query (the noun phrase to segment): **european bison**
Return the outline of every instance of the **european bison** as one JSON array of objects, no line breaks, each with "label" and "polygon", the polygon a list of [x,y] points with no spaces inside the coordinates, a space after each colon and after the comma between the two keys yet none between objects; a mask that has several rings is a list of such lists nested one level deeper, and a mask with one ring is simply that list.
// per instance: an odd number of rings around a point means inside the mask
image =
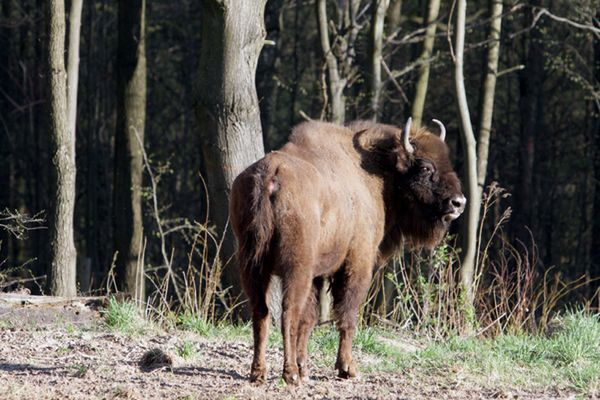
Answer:
[{"label": "european bison", "polygon": [[305,122],[294,129],[287,144],[250,166],[235,179],[231,192],[230,217],[239,246],[238,256],[243,288],[248,297],[252,313],[254,340],[254,356],[251,368],[250,381],[263,383],[266,373],[265,355],[269,321],[267,294],[272,274],[281,277],[283,290],[282,329],[284,348],[283,378],[289,384],[297,384],[307,373],[307,342],[317,319],[317,293],[325,278],[330,280],[335,316],[340,337],[336,366],[340,377],[353,377],[358,373],[351,354],[359,307],[366,296],[375,266],[385,260],[404,241],[415,247],[431,248],[441,240],[451,222],[463,212],[466,200],[461,191],[460,182],[451,166],[447,147],[444,142],[445,128],[439,121],[433,120],[442,128],[439,137],[426,129],[411,129],[410,118],[403,130],[393,126],[360,121],[345,127],[323,122]]}]

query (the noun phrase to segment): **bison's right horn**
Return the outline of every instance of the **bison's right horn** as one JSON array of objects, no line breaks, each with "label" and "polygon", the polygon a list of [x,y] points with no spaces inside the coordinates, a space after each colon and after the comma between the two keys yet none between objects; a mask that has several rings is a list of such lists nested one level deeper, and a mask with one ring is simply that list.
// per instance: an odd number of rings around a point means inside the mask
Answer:
[{"label": "bison's right horn", "polygon": [[435,119],[431,120],[438,125],[440,129],[440,133],[439,138],[443,141],[445,141],[446,131],[446,129],[444,125],[440,120]]},{"label": "bison's right horn", "polygon": [[409,139],[412,122],[412,118],[410,117],[409,117],[405,125],[404,129],[402,133],[402,139],[403,145],[406,151],[410,154],[414,153],[414,149],[413,147],[410,143]]}]

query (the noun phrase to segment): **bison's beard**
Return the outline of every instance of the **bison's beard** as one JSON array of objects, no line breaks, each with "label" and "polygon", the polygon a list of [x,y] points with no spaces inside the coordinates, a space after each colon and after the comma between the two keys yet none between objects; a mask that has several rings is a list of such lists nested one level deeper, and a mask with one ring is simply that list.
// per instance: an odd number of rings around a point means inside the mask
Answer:
[{"label": "bison's beard", "polygon": [[431,221],[410,227],[405,230],[404,239],[409,246],[414,249],[425,249],[430,250],[437,246],[442,241],[448,230],[449,223],[442,220],[438,220],[434,221]]},{"label": "bison's beard", "polygon": [[448,230],[449,223],[442,220],[441,217],[435,218],[421,218],[415,213],[407,213],[388,229],[380,246],[380,252],[382,259],[387,259],[401,248],[403,244],[413,249],[424,249],[431,250],[441,242]]}]

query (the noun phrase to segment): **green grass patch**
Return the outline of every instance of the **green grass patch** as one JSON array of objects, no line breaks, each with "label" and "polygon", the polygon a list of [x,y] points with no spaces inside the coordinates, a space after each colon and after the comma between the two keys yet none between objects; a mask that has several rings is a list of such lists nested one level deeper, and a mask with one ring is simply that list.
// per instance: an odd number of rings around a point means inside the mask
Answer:
[{"label": "green grass patch", "polygon": [[503,335],[493,339],[460,338],[456,337],[430,346],[411,355],[400,357],[400,365],[404,368],[414,368],[425,371],[439,371],[460,370],[465,372],[479,383],[488,386],[531,387],[536,386],[555,386],[590,393],[598,389],[600,382],[600,322],[597,315],[591,315],[580,312],[570,312],[561,318],[557,329],[549,335]]},{"label": "green grass patch", "polygon": [[189,341],[185,340],[187,341],[184,341],[176,347],[176,350],[177,354],[185,360],[189,360],[195,358],[197,355],[197,351],[193,343]]},{"label": "green grass patch", "polygon": [[[357,330],[353,343],[353,350],[361,352],[368,355],[373,356],[376,361],[373,365],[360,365],[361,370],[368,372],[372,370],[387,370],[398,369],[403,353],[396,347],[388,343],[385,338],[390,336],[390,333],[379,328],[367,327]],[[312,334],[309,343],[309,354],[318,354],[318,356],[310,356],[310,362],[321,367],[331,367],[335,361],[337,355],[339,340],[339,335],[337,330],[334,326],[317,327]]]},{"label": "green grass patch", "polygon": [[130,334],[143,334],[147,329],[149,324],[144,318],[138,306],[133,301],[125,301],[119,302],[114,297],[110,297],[108,301],[107,307],[101,310],[101,314],[103,317],[105,324],[110,328],[123,333]]},{"label": "green grass patch", "polygon": [[190,331],[207,338],[223,339],[228,340],[239,340],[250,341],[252,336],[252,331],[250,323],[242,324],[230,324],[225,322],[213,324],[194,314],[187,312],[176,316],[176,328],[186,331]]}]

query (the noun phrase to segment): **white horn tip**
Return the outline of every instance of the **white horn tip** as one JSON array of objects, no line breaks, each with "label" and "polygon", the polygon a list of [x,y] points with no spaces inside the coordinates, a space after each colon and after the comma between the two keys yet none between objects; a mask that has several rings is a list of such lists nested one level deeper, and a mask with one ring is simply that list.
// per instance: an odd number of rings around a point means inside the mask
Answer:
[{"label": "white horn tip", "polygon": [[446,129],[444,125],[440,120],[436,119],[432,119],[432,121],[438,125],[440,129],[440,133],[439,138],[443,141],[445,141],[446,131]]}]

